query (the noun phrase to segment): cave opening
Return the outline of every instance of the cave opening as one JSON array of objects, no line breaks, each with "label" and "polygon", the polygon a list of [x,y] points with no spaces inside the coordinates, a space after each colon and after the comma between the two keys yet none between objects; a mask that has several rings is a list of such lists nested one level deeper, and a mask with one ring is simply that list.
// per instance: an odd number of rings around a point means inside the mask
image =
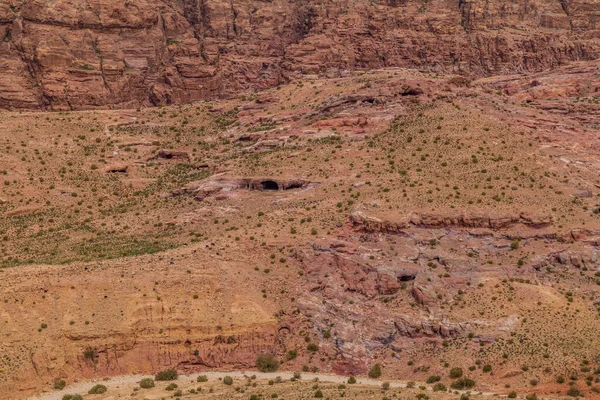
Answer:
[{"label": "cave opening", "polygon": [[401,282],[405,282],[414,280],[416,277],[416,275],[414,274],[403,274],[398,277],[398,281]]},{"label": "cave opening", "polygon": [[261,182],[262,190],[272,190],[276,191],[279,190],[279,186],[278,183],[272,180],[266,180]]}]

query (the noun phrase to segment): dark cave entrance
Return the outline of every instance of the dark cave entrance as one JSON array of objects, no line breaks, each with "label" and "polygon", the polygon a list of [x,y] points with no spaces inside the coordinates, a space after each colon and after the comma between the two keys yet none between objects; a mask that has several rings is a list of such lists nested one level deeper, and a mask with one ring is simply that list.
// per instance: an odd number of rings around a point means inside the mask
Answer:
[{"label": "dark cave entrance", "polygon": [[265,180],[267,181],[262,181],[261,184],[262,190],[272,190],[277,191],[279,190],[279,186],[278,183],[272,180]]}]

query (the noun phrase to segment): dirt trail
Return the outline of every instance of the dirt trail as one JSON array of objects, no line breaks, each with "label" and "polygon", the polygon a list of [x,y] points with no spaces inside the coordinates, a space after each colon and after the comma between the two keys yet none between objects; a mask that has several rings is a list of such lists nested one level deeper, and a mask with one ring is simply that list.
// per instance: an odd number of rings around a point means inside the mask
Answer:
[{"label": "dirt trail", "polygon": [[[84,393],[96,383],[101,383],[109,389],[114,389],[135,384],[144,378],[153,377],[150,375],[125,375],[113,377],[109,380],[105,381],[100,379],[91,381],[80,382],[69,386],[62,390],[33,396],[28,399],[33,400],[61,400],[63,395],[69,393]],[[226,376],[230,376],[234,378],[241,378],[254,376],[258,379],[273,379],[280,377],[285,380],[290,380],[293,376],[293,372],[280,372],[264,373],[256,371],[212,371],[186,375],[180,375],[178,379],[182,381],[196,380],[199,375],[206,375],[210,381],[221,379]],[[327,374],[302,373],[300,378],[304,381],[310,381],[316,378],[321,382],[336,383],[347,383],[348,377],[344,376]],[[357,377],[357,384],[363,385],[380,387],[384,381],[373,379]],[[405,388],[407,382],[389,381],[391,388]],[[494,395],[490,392],[480,393],[486,395]],[[432,390],[432,386],[427,386],[427,390]]]}]

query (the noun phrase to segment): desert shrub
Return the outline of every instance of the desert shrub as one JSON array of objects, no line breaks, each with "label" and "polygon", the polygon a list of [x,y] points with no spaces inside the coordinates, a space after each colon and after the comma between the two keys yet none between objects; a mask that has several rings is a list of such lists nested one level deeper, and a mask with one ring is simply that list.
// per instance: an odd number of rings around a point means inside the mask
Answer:
[{"label": "desert shrub", "polygon": [[201,375],[197,377],[197,382],[206,382],[208,381],[208,377],[205,375]]},{"label": "desert shrub", "polygon": [[64,380],[56,380],[54,383],[54,389],[60,390],[64,389],[66,385],[66,381]]},{"label": "desert shrub", "polygon": [[441,379],[441,377],[436,375],[432,375],[434,376],[429,376],[426,382],[426,383],[430,384],[432,383],[439,382]]},{"label": "desert shrub", "polygon": [[160,381],[166,381],[175,380],[178,378],[178,374],[176,370],[171,369],[167,369],[159,372],[155,375],[155,380]]},{"label": "desert shrub", "polygon": [[488,364],[484,366],[482,370],[483,370],[484,373],[487,373],[492,371],[492,366]]},{"label": "desert shrub", "polygon": [[107,387],[103,385],[99,384],[97,384],[88,391],[88,394],[102,394],[106,392],[107,391]]},{"label": "desert shrub", "polygon": [[313,343],[309,343],[307,346],[307,350],[314,352],[315,352],[319,350],[319,346],[318,345]]},{"label": "desert shrub", "polygon": [[462,377],[463,373],[463,372],[462,368],[456,367],[457,368],[453,368],[450,370],[449,377],[452,379],[457,379]]},{"label": "desert shrub", "polygon": [[351,384],[355,384],[356,382],[356,378],[352,376],[348,379],[347,383]]},{"label": "desert shrub", "polygon": [[517,393],[515,391],[511,391],[508,395],[507,397],[510,398],[517,398]]},{"label": "desert shrub", "polygon": [[87,359],[94,360],[96,357],[96,351],[94,348],[88,347],[84,352],[84,357]]},{"label": "desert shrub", "polygon": [[447,391],[447,387],[442,383],[438,383],[433,386],[433,391]]},{"label": "desert shrub", "polygon": [[225,376],[223,379],[223,383],[226,385],[232,385],[233,383],[233,378],[230,376]]},{"label": "desert shrub", "polygon": [[62,398],[62,400],[83,400],[83,398],[81,395],[77,394],[65,394]]},{"label": "desert shrub", "polygon": [[293,349],[295,350],[290,350],[288,351],[286,356],[288,360],[291,360],[296,358],[297,356],[297,350]]},{"label": "desert shrub", "polygon": [[567,392],[566,394],[571,397],[578,397],[582,396],[582,392],[577,388],[578,387],[572,386]]},{"label": "desert shrub", "polygon": [[170,391],[171,391],[175,390],[178,386],[177,384],[173,383],[169,384],[165,389],[165,390]]},{"label": "desert shrub", "polygon": [[382,383],[382,387],[381,385],[382,390],[388,390],[390,388],[390,384],[389,382],[386,382]]},{"label": "desert shrub", "polygon": [[145,378],[140,381],[140,387],[145,389],[152,388],[155,386],[154,380],[151,378]]},{"label": "desert shrub", "polygon": [[262,355],[258,356],[256,363],[258,370],[262,372],[273,372],[277,370],[279,366],[279,362],[271,355],[265,354],[267,355]]},{"label": "desert shrub", "polygon": [[382,375],[381,366],[380,364],[375,364],[371,369],[368,374],[369,377],[372,378],[378,378]]},{"label": "desert shrub", "polygon": [[321,390],[317,390],[314,395],[315,398],[323,398],[323,394]]},{"label": "desert shrub", "polygon": [[452,383],[451,386],[453,389],[460,390],[468,389],[473,388],[476,384],[474,380],[465,377],[457,380]]}]

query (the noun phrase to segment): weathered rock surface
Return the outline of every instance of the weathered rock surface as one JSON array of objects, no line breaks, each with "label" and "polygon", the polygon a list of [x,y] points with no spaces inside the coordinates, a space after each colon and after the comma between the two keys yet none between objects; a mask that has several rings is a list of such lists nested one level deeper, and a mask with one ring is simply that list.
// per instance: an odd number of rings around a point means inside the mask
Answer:
[{"label": "weathered rock surface", "polygon": [[[20,2],[10,0],[0,6],[0,108],[77,109],[100,107],[130,107],[142,104],[162,104],[228,96],[242,90],[267,88],[300,74],[342,75],[346,70],[399,66],[479,75],[542,70],[575,60],[590,60],[600,56],[600,43],[597,26],[600,19],[600,7],[597,0],[484,1],[480,0],[443,1],[389,0],[374,2],[312,1],[201,1],[144,0],[136,2],[119,2],[111,0],[93,0],[82,3],[74,0],[28,0]],[[411,89],[404,94],[418,94]]]},{"label": "weathered rock surface", "polygon": [[350,217],[350,222],[359,229],[369,232],[400,233],[404,230],[410,227],[436,228],[453,227],[482,228],[489,228],[498,229],[511,227],[517,224],[521,224],[533,228],[542,228],[552,225],[552,216],[524,214],[516,215],[489,215],[482,213],[466,213],[450,215],[432,214],[422,214],[412,213],[403,219],[386,220],[366,215],[359,211],[355,211]]},{"label": "weathered rock surface", "polygon": [[275,191],[279,191],[297,189],[306,187],[311,183],[303,179],[297,178],[288,179],[270,178],[260,178],[256,177],[250,178],[241,178],[216,177],[209,178],[201,182],[194,182],[173,192],[172,195],[176,196],[184,194],[193,194],[196,200],[203,200],[208,197],[240,189],[242,190]]}]

